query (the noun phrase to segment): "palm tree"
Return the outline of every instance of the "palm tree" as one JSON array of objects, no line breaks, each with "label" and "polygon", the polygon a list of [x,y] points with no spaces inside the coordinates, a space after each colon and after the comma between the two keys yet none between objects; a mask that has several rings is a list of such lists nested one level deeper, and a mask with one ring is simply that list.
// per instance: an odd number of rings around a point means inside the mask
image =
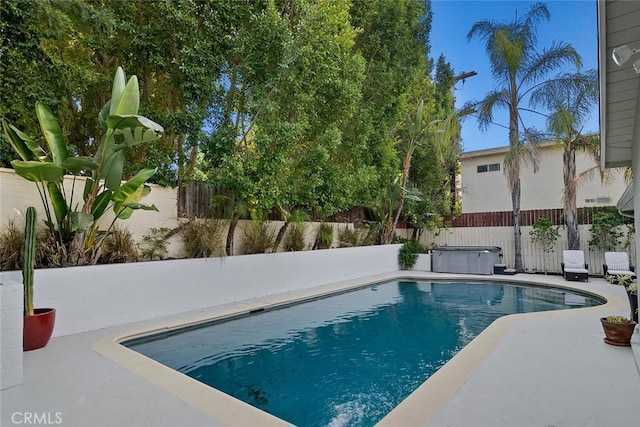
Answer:
[{"label": "palm tree", "polygon": [[[510,149],[505,159],[504,165],[512,200],[514,227],[514,243],[515,257],[514,268],[518,271],[523,271],[521,250],[520,211],[520,170],[525,161],[532,161],[536,172],[536,161],[535,132],[524,125],[520,113],[524,108],[520,106],[540,81],[550,72],[564,65],[573,63],[578,68],[581,64],[580,57],[573,47],[565,43],[556,43],[539,53],[535,51],[537,36],[536,32],[538,24],[543,20],[549,20],[551,14],[543,3],[535,3],[525,15],[508,23],[501,23],[485,20],[475,23],[467,35],[468,41],[475,36],[484,39],[486,51],[489,57],[492,73],[497,83],[498,87],[486,95],[484,99],[476,103],[480,128],[485,130],[493,121],[493,111],[497,108],[506,108],[509,113],[509,139]],[[520,132],[520,123],[525,131]]]},{"label": "palm tree", "polygon": [[[576,196],[577,188],[582,180],[600,170],[599,138],[595,135],[582,135],[582,128],[598,101],[599,93],[598,88],[599,82],[596,70],[590,70],[582,74],[566,74],[542,84],[532,93],[531,100],[532,107],[542,106],[551,111],[551,115],[547,118],[547,128],[564,148],[563,155],[563,177],[564,181],[563,202],[565,220],[567,227],[568,249],[578,250],[580,246],[580,237],[578,231]],[[576,151],[583,151],[594,160],[595,166],[577,175],[576,170]]]}]

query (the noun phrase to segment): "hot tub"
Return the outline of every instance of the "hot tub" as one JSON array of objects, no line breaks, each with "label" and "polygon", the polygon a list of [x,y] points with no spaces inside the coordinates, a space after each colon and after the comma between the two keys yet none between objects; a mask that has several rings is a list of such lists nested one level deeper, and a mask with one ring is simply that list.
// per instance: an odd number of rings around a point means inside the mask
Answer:
[{"label": "hot tub", "polygon": [[436,248],[432,252],[432,271],[446,273],[462,273],[490,275],[494,273],[494,265],[502,263],[502,251],[500,247],[494,246],[448,246]]}]

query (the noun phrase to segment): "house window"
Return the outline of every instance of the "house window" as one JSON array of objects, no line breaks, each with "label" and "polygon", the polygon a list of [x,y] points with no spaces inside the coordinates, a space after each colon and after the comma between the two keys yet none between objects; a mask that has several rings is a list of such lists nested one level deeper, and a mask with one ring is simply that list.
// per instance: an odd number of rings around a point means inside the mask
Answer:
[{"label": "house window", "polygon": [[494,164],[482,165],[478,165],[477,168],[477,173],[491,172],[500,170],[500,166],[499,162]]},{"label": "house window", "polygon": [[585,199],[585,203],[595,203],[596,201],[596,199],[588,198],[590,199]]},{"label": "house window", "polygon": [[609,203],[611,202],[611,198],[609,197],[598,197],[596,200],[597,203]]}]

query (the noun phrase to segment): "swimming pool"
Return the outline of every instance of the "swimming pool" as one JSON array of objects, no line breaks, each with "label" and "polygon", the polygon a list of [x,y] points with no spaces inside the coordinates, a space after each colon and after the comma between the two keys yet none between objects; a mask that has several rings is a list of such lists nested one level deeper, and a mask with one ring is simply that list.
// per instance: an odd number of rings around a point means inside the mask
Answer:
[{"label": "swimming pool", "polygon": [[480,282],[394,281],[330,297],[203,327],[183,329],[127,342],[128,347],[239,399],[297,425],[373,425],[498,317],[508,314],[600,305],[603,301],[579,292],[517,284]]}]

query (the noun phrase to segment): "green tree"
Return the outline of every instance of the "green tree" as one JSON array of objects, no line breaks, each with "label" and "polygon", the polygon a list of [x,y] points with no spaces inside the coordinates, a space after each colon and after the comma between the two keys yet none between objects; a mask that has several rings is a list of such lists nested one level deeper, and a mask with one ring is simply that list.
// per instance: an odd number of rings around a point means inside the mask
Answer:
[{"label": "green tree", "polygon": [[[563,148],[563,202],[565,221],[567,226],[568,248],[572,250],[580,249],[580,238],[578,230],[578,219],[576,199],[577,188],[585,178],[589,178],[596,172],[600,172],[600,164],[599,139],[597,135],[586,135],[582,133],[582,129],[593,108],[598,103],[599,89],[599,82],[596,70],[590,70],[582,74],[566,74],[545,82],[532,93],[531,102],[533,107],[542,106],[552,112],[547,118],[548,130]],[[595,162],[594,166],[578,174],[576,170],[576,154],[579,151],[586,153]]]},{"label": "green tree", "polygon": [[[110,81],[113,68],[120,64],[130,73],[137,74],[141,78],[140,96],[145,109],[143,113],[153,119],[167,124],[164,138],[156,144],[130,150],[124,174],[130,177],[135,171],[132,165],[159,167],[154,181],[175,186],[177,178],[187,175],[196,157],[210,109],[220,92],[218,85],[227,36],[233,29],[229,24],[240,6],[234,2],[203,1],[123,2],[106,2],[89,0],[43,1],[3,0],[2,8],[4,30],[2,83],[4,88],[21,86],[21,91],[2,91],[12,96],[1,98],[2,116],[24,127],[29,132],[36,133],[37,127],[29,115],[37,98],[43,100],[55,111],[71,149],[78,155],[90,155],[101,134],[97,117],[102,106],[108,99],[101,89]],[[167,28],[171,28],[171,37],[166,36]]]},{"label": "green tree", "polygon": [[407,115],[407,121],[405,133],[401,139],[403,157],[400,178],[398,183],[400,190],[398,201],[392,207],[391,213],[386,220],[382,240],[383,245],[391,243],[398,221],[403,210],[405,200],[408,196],[414,199],[419,198],[415,192],[413,195],[408,191],[409,175],[413,154],[416,148],[426,143],[430,130],[433,126],[433,122],[425,124],[424,100],[420,99],[416,109],[415,116]]},{"label": "green tree", "polygon": [[[343,138],[352,158],[352,166],[348,172],[359,183],[352,197],[355,205],[378,206],[379,195],[384,194],[400,171],[401,163],[392,135],[395,129],[404,125],[406,114],[415,108],[421,96],[421,82],[431,71],[431,62],[428,58],[430,47],[428,35],[430,31],[432,14],[429,1],[403,0],[392,1],[373,0],[369,1],[354,1],[351,10],[351,20],[353,27],[363,29],[357,36],[355,48],[365,60],[365,74],[362,89],[362,100],[344,132]],[[411,96],[407,96],[411,92],[416,92]]]},{"label": "green tree", "polygon": [[442,224],[442,215],[453,213],[457,208],[455,196],[455,178],[458,172],[458,162],[461,151],[460,144],[460,127],[459,120],[466,114],[462,111],[456,113],[454,107],[453,86],[456,81],[450,64],[445,60],[444,56],[440,56],[436,64],[435,80],[423,79],[421,84],[411,86],[421,89],[421,96],[426,100],[430,100],[431,120],[449,120],[441,129],[447,128],[447,134],[437,138],[432,133],[428,138],[425,144],[421,144],[415,150],[409,177],[410,186],[417,188],[420,192],[420,199],[407,200],[403,217],[408,220],[413,227],[417,238],[422,229],[432,229]]},{"label": "green tree", "polygon": [[[516,16],[513,21],[506,23],[484,20],[474,23],[466,38],[479,37],[485,41],[485,48],[490,61],[491,70],[498,86],[475,105],[481,129],[486,129],[493,121],[494,109],[505,108],[509,114],[509,150],[504,160],[505,172],[511,194],[514,226],[514,268],[518,271],[523,271],[522,261],[521,220],[520,210],[521,192],[520,171],[525,162],[531,162],[537,172],[536,133],[526,127],[520,114],[530,93],[550,72],[568,64],[581,65],[580,57],[573,47],[565,43],[557,42],[540,53],[536,52],[538,23],[551,17],[545,4],[536,3],[522,16]],[[523,132],[519,130],[523,123]]]}]

